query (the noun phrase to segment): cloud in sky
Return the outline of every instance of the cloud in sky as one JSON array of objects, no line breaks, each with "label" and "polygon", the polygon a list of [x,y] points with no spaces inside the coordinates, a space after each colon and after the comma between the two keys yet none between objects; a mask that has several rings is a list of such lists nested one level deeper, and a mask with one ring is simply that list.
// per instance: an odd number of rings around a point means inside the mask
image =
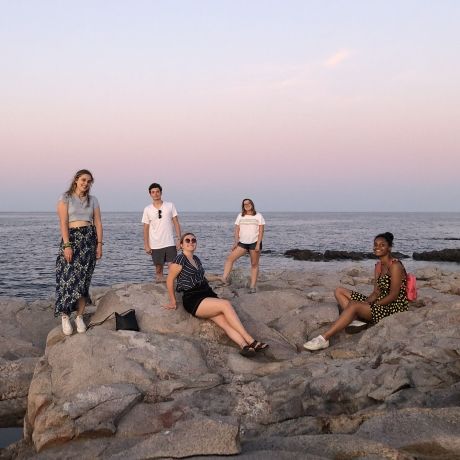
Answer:
[{"label": "cloud in sky", "polygon": [[349,59],[350,59],[353,54],[352,50],[348,49],[341,49],[324,61],[323,65],[326,67],[330,68],[334,68],[336,67],[343,62]]}]

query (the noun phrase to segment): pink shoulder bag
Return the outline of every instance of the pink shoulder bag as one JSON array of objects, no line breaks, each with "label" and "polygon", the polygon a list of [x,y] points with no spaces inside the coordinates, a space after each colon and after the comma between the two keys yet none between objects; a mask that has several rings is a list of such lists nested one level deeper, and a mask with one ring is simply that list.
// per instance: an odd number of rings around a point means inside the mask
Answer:
[{"label": "pink shoulder bag", "polygon": [[[407,273],[403,265],[404,270],[406,274],[406,294],[407,298],[409,301],[413,301],[417,299],[416,279],[415,275],[411,273]],[[377,262],[376,267],[377,271],[377,275],[381,273],[381,263]],[[396,260],[397,261],[399,260],[397,259],[393,259],[392,262]]]}]

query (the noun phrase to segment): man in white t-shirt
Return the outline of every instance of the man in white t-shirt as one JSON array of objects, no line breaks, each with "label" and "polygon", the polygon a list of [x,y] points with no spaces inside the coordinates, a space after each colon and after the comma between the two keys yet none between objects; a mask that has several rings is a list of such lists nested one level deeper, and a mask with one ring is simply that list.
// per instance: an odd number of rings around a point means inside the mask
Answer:
[{"label": "man in white t-shirt", "polygon": [[[162,187],[159,183],[154,183],[149,186],[149,193],[152,199],[152,203],[145,208],[143,213],[142,222],[144,225],[144,248],[147,254],[151,255],[155,269],[157,282],[163,281],[163,270],[164,264],[172,262],[177,255],[177,251],[180,247],[180,239],[181,231],[177,212],[173,203],[162,201]],[[173,226],[176,234],[176,243],[174,237]]]}]

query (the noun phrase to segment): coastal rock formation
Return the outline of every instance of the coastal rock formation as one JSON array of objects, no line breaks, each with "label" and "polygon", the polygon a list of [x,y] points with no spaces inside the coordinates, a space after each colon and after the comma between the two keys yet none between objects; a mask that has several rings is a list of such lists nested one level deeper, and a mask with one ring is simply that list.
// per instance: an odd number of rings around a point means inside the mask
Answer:
[{"label": "coastal rock formation", "polygon": [[455,262],[460,263],[460,249],[442,249],[444,250],[433,251],[419,252],[421,253],[415,252],[413,254],[413,260],[432,261]]},{"label": "coastal rock formation", "polygon": [[[294,249],[285,251],[284,256],[291,257],[295,260],[314,261],[350,260],[357,261],[368,259],[376,259],[375,255],[371,252],[349,251],[327,250],[323,253],[306,249]],[[401,259],[407,258],[410,256],[397,252],[393,252],[394,257]]]},{"label": "coastal rock formation", "polygon": [[460,298],[456,292],[460,280],[458,274],[429,268],[417,271],[419,298],[409,311],[389,317],[360,334],[350,336],[343,333],[332,339],[330,348],[314,353],[302,351],[302,343],[325,329],[339,315],[332,290],[341,281],[363,292],[370,292],[372,280],[367,271],[358,265],[338,273],[308,273],[284,271],[262,275],[257,294],[246,293],[244,275],[236,271],[231,287],[214,286],[220,295],[231,300],[246,327],[255,337],[270,343],[270,349],[250,360],[240,356],[237,349],[213,323],[192,318],[180,307],[175,311],[162,309],[167,297],[164,285],[120,285],[110,290],[100,299],[93,321],[100,321],[112,312],[135,308],[141,332],[115,331],[112,319],[82,334],[64,337],[58,327],[49,332],[45,355],[38,360],[30,388],[25,426],[26,441],[8,449],[9,458],[35,459],[80,458],[198,458],[239,454],[238,458],[303,459],[364,458],[395,459],[455,459],[460,449]]},{"label": "coastal rock formation", "polygon": [[47,335],[54,320],[51,302],[41,301],[29,304],[25,301],[6,298],[1,298],[0,304],[0,427],[20,426],[26,410],[28,389],[32,378],[35,366],[39,358],[44,352]]}]

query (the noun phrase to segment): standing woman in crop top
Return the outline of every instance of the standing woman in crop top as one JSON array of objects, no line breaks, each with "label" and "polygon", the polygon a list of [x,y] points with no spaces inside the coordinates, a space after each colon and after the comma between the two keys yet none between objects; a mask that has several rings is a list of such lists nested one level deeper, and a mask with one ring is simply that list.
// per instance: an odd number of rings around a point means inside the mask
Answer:
[{"label": "standing woman in crop top", "polygon": [[99,204],[97,198],[89,193],[94,180],[90,171],[83,169],[77,172],[72,180],[69,189],[60,197],[57,207],[62,238],[56,263],[56,295],[55,316],[61,315],[63,332],[66,335],[71,335],[73,330],[69,315],[76,310],[76,324],[78,333],[83,333],[87,330],[83,319],[83,315],[86,305],[90,304],[89,288],[96,261],[102,257],[103,231]]}]

